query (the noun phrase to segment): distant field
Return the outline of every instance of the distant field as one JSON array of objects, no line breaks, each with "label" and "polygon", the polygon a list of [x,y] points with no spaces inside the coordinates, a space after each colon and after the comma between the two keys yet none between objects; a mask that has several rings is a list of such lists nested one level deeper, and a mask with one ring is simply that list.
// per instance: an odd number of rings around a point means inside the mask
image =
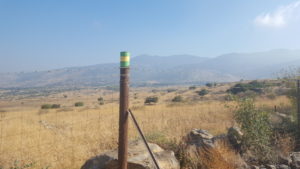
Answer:
[{"label": "distant field", "polygon": [[[79,167],[89,158],[103,152],[117,147],[118,129],[118,92],[100,88],[87,89],[78,90],[54,92],[47,95],[39,95],[31,96],[19,94],[13,95],[3,95],[6,91],[1,91],[2,96],[0,102],[0,166],[7,168],[15,165],[20,166],[27,164],[32,165],[32,168],[74,169]],[[145,134],[150,140],[158,143],[171,144],[177,144],[192,128],[199,128],[208,130],[214,134],[224,133],[228,127],[231,127],[234,123],[231,109],[225,107],[234,103],[225,100],[227,95],[226,90],[233,84],[225,84],[210,88],[197,86],[196,89],[191,89],[187,86],[183,86],[156,88],[136,88],[131,90],[130,95],[130,106]],[[290,104],[288,100],[285,96],[278,96],[271,98],[264,96],[260,96],[257,100],[257,104],[272,109],[274,105],[289,106]],[[160,98],[157,104],[149,105],[144,105],[144,101],[147,96],[156,96]],[[61,107],[57,109],[41,109],[42,104],[60,104]],[[131,122],[130,127],[130,139],[137,139],[137,133]],[[196,92],[203,88],[205,88],[210,92],[204,96],[199,96]],[[172,103],[171,100],[178,95],[182,96],[183,101],[179,103]],[[75,107],[74,102],[83,102],[85,106],[79,107]],[[102,96],[104,100],[104,105],[100,105],[97,99]]]}]

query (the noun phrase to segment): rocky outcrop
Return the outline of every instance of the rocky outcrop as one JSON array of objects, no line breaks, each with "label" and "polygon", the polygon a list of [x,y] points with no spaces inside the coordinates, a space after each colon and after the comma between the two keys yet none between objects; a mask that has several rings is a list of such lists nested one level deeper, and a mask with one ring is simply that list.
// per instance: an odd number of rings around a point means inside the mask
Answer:
[{"label": "rocky outcrop", "polygon": [[[229,158],[227,153],[223,154],[225,149],[229,151],[233,146],[226,146],[230,144],[228,135],[222,135],[214,136],[207,131],[202,129],[194,129],[185,137],[185,141],[180,149],[181,150],[180,154],[182,154],[184,160],[185,166],[181,166],[184,168],[202,168],[207,169],[205,168],[213,167],[220,168],[220,166],[230,168],[245,169],[249,168],[245,162],[236,151],[231,151],[231,155]],[[234,131],[232,135],[233,140],[235,140],[235,143],[239,143],[237,135],[241,133]],[[210,166],[215,164],[217,166]]]},{"label": "rocky outcrop", "polygon": [[[149,154],[142,141],[134,141],[129,143],[128,150],[128,169],[156,169]],[[85,164],[80,168],[83,169],[118,169],[118,162],[117,160],[118,156],[118,152],[117,150],[113,150],[92,158],[85,162]],[[160,167],[164,169],[178,169],[180,168],[179,163],[175,157],[174,152],[170,151],[163,150],[162,148],[155,144],[149,143],[149,145],[156,158],[158,162]]]},{"label": "rocky outcrop", "polygon": [[243,134],[240,128],[236,127],[230,127],[228,130],[227,134],[228,140],[233,147],[238,151],[242,150],[241,149],[242,140]]}]

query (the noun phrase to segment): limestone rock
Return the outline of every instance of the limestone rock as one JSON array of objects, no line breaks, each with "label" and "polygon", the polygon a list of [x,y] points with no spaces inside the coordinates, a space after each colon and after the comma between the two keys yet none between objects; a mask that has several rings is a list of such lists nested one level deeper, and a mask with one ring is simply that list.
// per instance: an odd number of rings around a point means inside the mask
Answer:
[{"label": "limestone rock", "polygon": [[[156,169],[148,152],[142,141],[134,141],[129,143],[128,150],[128,169]],[[118,156],[118,152],[117,150],[113,150],[92,158],[85,162],[85,164],[80,168],[83,169],[118,169],[118,162],[117,160]],[[178,169],[180,168],[179,163],[175,157],[174,152],[170,151],[166,151],[162,149],[162,148],[155,144],[149,143],[149,145],[157,160],[161,168],[166,169]]]},{"label": "limestone rock", "polygon": [[276,166],[275,165],[271,165],[267,164],[269,165],[265,165],[266,169],[276,169]]},{"label": "limestone rock", "polygon": [[240,151],[242,141],[243,133],[242,133],[240,128],[236,127],[232,127],[228,129],[228,131],[227,136],[230,143],[236,150]]},{"label": "limestone rock", "polygon": [[289,166],[284,164],[280,164],[278,167],[278,169],[290,169],[290,167]]},{"label": "limestone rock", "polygon": [[191,145],[195,145],[197,147],[205,147],[212,148],[214,147],[213,140],[213,135],[209,133],[208,132],[208,131],[200,129],[193,129],[188,135],[186,140],[187,144]]},{"label": "limestone rock", "polygon": [[292,163],[293,164],[291,164],[293,169],[300,169],[300,152],[293,152],[291,155]]}]

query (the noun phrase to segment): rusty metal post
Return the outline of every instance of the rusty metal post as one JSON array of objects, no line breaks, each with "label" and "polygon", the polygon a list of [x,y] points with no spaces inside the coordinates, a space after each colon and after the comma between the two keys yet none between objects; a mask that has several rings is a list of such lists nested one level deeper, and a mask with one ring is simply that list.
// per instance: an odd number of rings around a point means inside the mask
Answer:
[{"label": "rusty metal post", "polygon": [[121,52],[120,61],[120,97],[119,118],[119,140],[118,153],[118,157],[119,169],[127,169],[127,164],[128,144],[128,116],[129,96],[129,72],[130,58],[130,54],[127,52]]}]

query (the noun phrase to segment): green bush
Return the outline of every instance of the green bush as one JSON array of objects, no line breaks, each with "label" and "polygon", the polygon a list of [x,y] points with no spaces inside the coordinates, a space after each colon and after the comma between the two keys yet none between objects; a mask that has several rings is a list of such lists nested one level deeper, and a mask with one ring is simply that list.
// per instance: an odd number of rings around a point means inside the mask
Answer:
[{"label": "green bush", "polygon": [[197,92],[199,94],[197,95],[204,96],[206,95],[210,92],[208,90],[204,89],[201,90]]},{"label": "green bush", "polygon": [[206,83],[206,86],[209,87],[213,87],[217,86],[217,83]]},{"label": "green bush", "polygon": [[73,105],[76,107],[80,107],[84,106],[84,103],[82,102],[77,102]]},{"label": "green bush", "polygon": [[183,100],[182,96],[175,96],[172,100],[172,102],[182,102]]},{"label": "green bush", "polygon": [[190,85],[189,90],[195,90],[196,88],[196,86],[191,86]]},{"label": "green bush", "polygon": [[61,105],[59,104],[52,104],[51,107],[52,109],[56,109],[61,107]]},{"label": "green bush", "polygon": [[41,107],[41,109],[48,109],[52,108],[52,105],[50,104],[43,104]]},{"label": "green bush", "polygon": [[263,92],[263,88],[267,87],[267,85],[263,82],[259,82],[255,80],[256,81],[254,81],[247,83],[239,83],[235,85],[226,91],[233,94],[237,94],[248,91],[252,91],[260,94]]},{"label": "green bush", "polygon": [[56,109],[61,107],[61,105],[59,104],[43,104],[41,107],[41,109]]},{"label": "green bush", "polygon": [[272,130],[271,125],[269,119],[269,113],[259,109],[255,107],[253,99],[243,99],[237,100],[238,104],[234,113],[234,117],[236,121],[241,127],[242,132],[244,133],[242,141],[242,148],[245,150],[250,150],[257,159],[256,160],[263,163],[268,162],[274,160],[271,144]]},{"label": "green bush", "polygon": [[147,104],[154,104],[158,102],[158,97],[154,96],[150,96],[152,97],[148,97],[146,98],[144,103]]},{"label": "green bush", "polygon": [[177,91],[176,89],[167,89],[168,94],[169,93]]}]

